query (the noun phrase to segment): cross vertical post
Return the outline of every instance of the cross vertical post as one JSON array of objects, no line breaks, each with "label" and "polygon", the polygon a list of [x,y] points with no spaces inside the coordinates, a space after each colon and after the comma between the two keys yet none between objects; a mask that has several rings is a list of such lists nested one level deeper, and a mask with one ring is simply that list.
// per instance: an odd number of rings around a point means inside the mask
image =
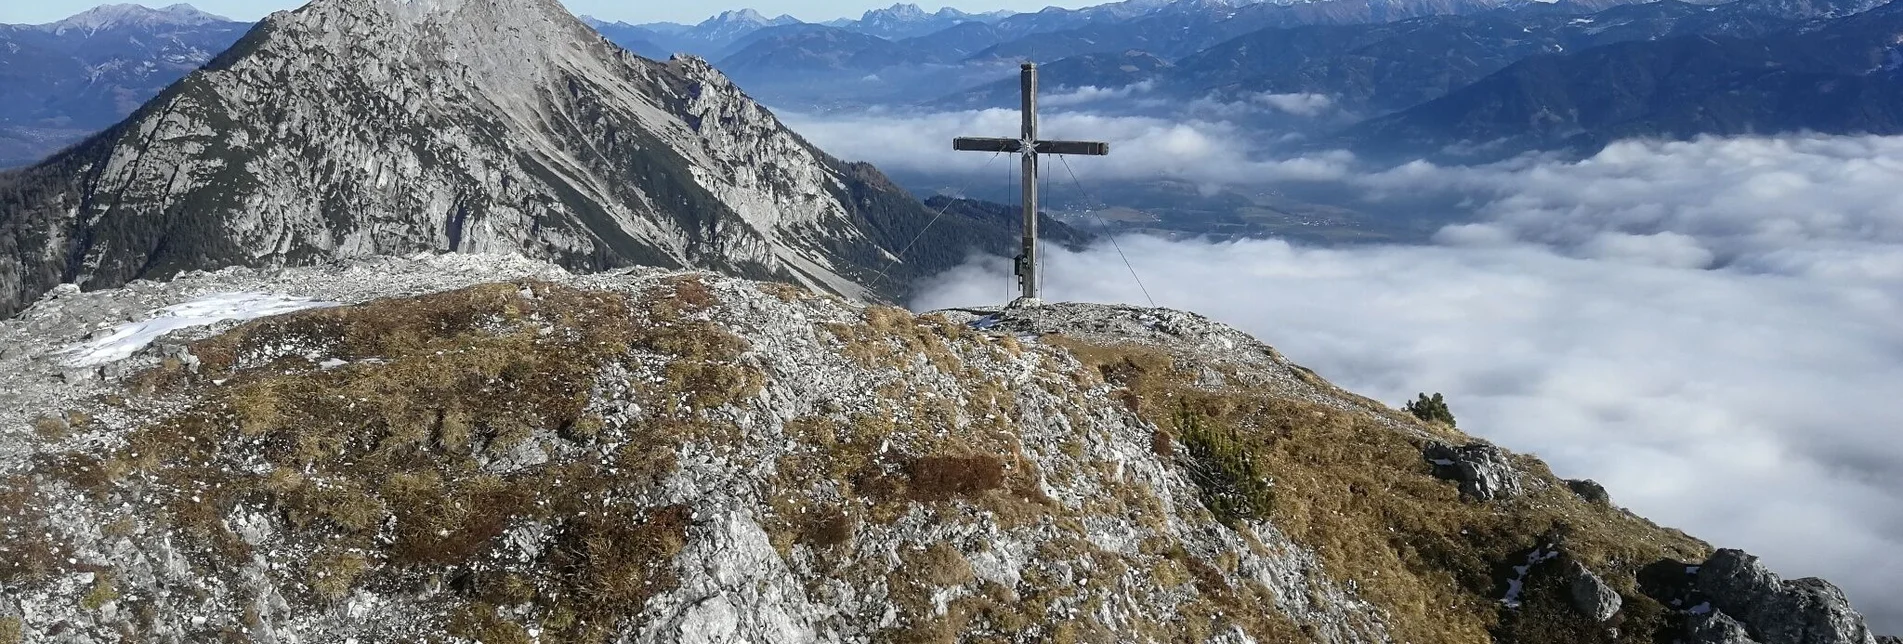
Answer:
[{"label": "cross vertical post", "polygon": [[1038,82],[1037,65],[1025,62],[1021,67],[1022,117],[1021,135],[1018,139],[961,137],[954,140],[954,150],[1008,153],[1020,153],[1022,157],[1023,186],[1021,196],[1023,211],[1021,251],[1015,262],[1021,293],[1019,303],[1034,304],[1038,301],[1037,248],[1038,220],[1037,157],[1041,154],[1108,155],[1108,143],[1077,141],[1045,141],[1037,139],[1037,104]]},{"label": "cross vertical post", "polygon": [[1038,208],[1037,160],[1034,143],[1037,139],[1037,101],[1038,81],[1036,64],[1027,62],[1021,66],[1021,81],[1022,145],[1028,145],[1032,148],[1022,155],[1023,179],[1021,202],[1023,207],[1022,242],[1017,271],[1022,289],[1021,297],[1035,299],[1039,297],[1036,271]]}]

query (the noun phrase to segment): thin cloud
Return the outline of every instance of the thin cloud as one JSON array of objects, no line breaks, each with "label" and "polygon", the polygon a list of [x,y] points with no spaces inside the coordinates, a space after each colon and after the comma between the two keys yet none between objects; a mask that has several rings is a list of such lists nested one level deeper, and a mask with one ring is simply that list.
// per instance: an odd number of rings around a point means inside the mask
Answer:
[{"label": "thin cloud", "polygon": [[1058,92],[1044,96],[1039,99],[1040,105],[1048,107],[1059,107],[1092,104],[1108,100],[1123,100],[1135,95],[1146,94],[1154,89],[1154,81],[1143,81],[1124,86],[1102,88],[1094,86],[1085,86]]},{"label": "thin cloud", "polygon": [[[1622,505],[1723,546],[1750,549],[1786,576],[1823,576],[1843,587],[1878,632],[1903,632],[1903,598],[1891,592],[1903,569],[1903,464],[1896,403],[1903,399],[1903,211],[1893,192],[1903,181],[1903,137],[1780,137],[1620,143],[1583,162],[1530,157],[1490,166],[1458,168],[1418,164],[1342,179],[1379,199],[1412,191],[1452,191],[1472,198],[1478,219],[1443,229],[1432,245],[1315,249],[1267,239],[1215,244],[1129,236],[1121,242],[1161,305],[1201,312],[1249,331],[1345,387],[1398,404],[1421,391],[1446,393],[1465,430],[1546,459],[1561,476],[1599,479]],[[1048,251],[1050,299],[1143,302],[1114,250],[1099,247],[1079,253]],[[922,309],[996,301],[1010,274],[1007,262],[987,257],[930,281],[915,306]]]},{"label": "thin cloud", "polygon": [[1334,106],[1334,100],[1327,95],[1307,93],[1262,93],[1251,96],[1253,101],[1287,113],[1302,116],[1314,116],[1324,113]]},{"label": "thin cloud", "polygon": [[[1212,120],[1176,120],[1138,116],[1116,116],[1082,112],[1053,112],[1040,118],[1040,136],[1047,138],[1107,141],[1111,144],[1112,155],[1070,161],[1080,176],[1098,180],[1140,180],[1171,179],[1211,185],[1242,185],[1266,181],[1334,181],[1348,178],[1355,157],[1344,151],[1280,159],[1261,147],[1252,133],[1231,122]],[[1009,108],[952,112],[920,113],[880,110],[850,115],[783,113],[779,116],[794,130],[835,156],[872,162],[885,170],[973,175],[987,166],[987,155],[953,152],[950,140],[966,136],[1015,137],[1020,129],[1020,113]]]}]

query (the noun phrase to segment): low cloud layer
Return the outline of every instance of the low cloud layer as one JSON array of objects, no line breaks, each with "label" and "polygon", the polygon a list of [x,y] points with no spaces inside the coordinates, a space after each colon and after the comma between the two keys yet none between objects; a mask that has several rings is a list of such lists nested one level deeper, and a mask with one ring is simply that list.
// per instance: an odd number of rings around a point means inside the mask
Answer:
[{"label": "low cloud layer", "polygon": [[[1263,149],[1260,137],[1227,120],[1178,120],[1137,116],[1111,116],[1082,111],[1046,113],[1040,120],[1040,138],[1104,141],[1112,142],[1112,155],[1070,160],[1081,178],[1100,180],[1139,180],[1172,179],[1212,185],[1244,185],[1265,181],[1327,181],[1347,179],[1354,157],[1342,152],[1279,159]],[[974,174],[985,168],[999,169],[986,154],[952,151],[951,140],[957,137],[1017,137],[1021,118],[1016,109],[990,109],[955,112],[918,113],[901,111],[875,111],[847,116],[784,113],[779,116],[793,129],[836,157],[868,161],[888,171]],[[1060,95],[1080,104],[1095,93],[1122,91],[1090,88]]]},{"label": "low cloud layer", "polygon": [[1058,92],[1042,96],[1039,101],[1042,107],[1058,107],[1076,105],[1086,105],[1103,101],[1127,99],[1134,95],[1146,94],[1154,89],[1154,82],[1145,81],[1119,87],[1100,88],[1095,86],[1087,86],[1076,88],[1064,88]]},{"label": "low cloud layer", "polygon": [[[1903,285],[1903,137],[1785,137],[1618,144],[1580,163],[1534,158],[1465,169],[1416,164],[1373,174],[1340,176],[1375,199],[1422,191],[1452,191],[1473,200],[1479,219],[1441,229],[1434,245],[1323,249],[1266,240],[1216,244],[1131,237],[1121,243],[1161,305],[1197,311],[1249,331],[1343,386],[1397,404],[1421,391],[1446,393],[1463,429],[1547,460],[1560,475],[1605,482],[1619,504],[1715,543],[1754,551],[1786,577],[1820,575],[1842,585],[1880,633],[1903,633],[1903,599],[1892,591],[1903,570]],[[1050,250],[1047,299],[1144,302],[1114,251],[1098,248],[1079,253]],[[922,309],[996,302],[1011,273],[1004,259],[980,258],[931,282],[915,306]]]}]

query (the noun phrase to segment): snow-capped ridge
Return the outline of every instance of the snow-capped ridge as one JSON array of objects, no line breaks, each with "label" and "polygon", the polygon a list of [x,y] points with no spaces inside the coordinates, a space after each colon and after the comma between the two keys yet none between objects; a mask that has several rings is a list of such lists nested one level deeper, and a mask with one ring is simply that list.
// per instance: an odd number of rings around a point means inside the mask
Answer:
[{"label": "snow-capped ridge", "polygon": [[189,4],[179,3],[156,9],[137,4],[115,4],[101,5],[59,21],[38,25],[40,29],[57,33],[64,33],[72,30],[95,32],[118,28],[152,28],[170,26],[194,26],[220,22],[235,22],[228,18],[202,11]]}]

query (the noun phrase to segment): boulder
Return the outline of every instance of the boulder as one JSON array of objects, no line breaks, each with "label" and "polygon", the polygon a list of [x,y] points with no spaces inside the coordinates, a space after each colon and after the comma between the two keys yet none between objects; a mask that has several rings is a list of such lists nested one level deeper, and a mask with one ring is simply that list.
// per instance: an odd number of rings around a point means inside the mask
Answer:
[{"label": "boulder", "polygon": [[1569,489],[1582,499],[1590,503],[1609,506],[1611,502],[1609,494],[1603,486],[1595,481],[1588,479],[1570,479],[1565,481]]},{"label": "boulder", "polygon": [[1569,568],[1569,575],[1573,578],[1568,587],[1571,606],[1582,614],[1596,622],[1604,622],[1610,620],[1622,607],[1622,597],[1601,579],[1575,560]]},{"label": "boulder", "polygon": [[1684,644],[1761,644],[1749,637],[1747,630],[1741,623],[1722,612],[1705,606],[1703,611],[1695,611],[1687,623]]},{"label": "boulder", "polygon": [[1462,494],[1473,499],[1483,501],[1511,498],[1521,493],[1522,487],[1519,474],[1510,463],[1505,453],[1495,446],[1479,443],[1458,447],[1435,443],[1425,448],[1424,458],[1435,465],[1435,475],[1441,478],[1456,481]]},{"label": "boulder", "polygon": [[1763,566],[1756,557],[1736,549],[1720,549],[1697,572],[1696,589],[1709,600],[1712,607],[1736,618],[1756,640],[1765,644],[1878,644],[1860,614],[1854,610],[1841,590],[1824,580],[1811,578],[1783,581]]}]

